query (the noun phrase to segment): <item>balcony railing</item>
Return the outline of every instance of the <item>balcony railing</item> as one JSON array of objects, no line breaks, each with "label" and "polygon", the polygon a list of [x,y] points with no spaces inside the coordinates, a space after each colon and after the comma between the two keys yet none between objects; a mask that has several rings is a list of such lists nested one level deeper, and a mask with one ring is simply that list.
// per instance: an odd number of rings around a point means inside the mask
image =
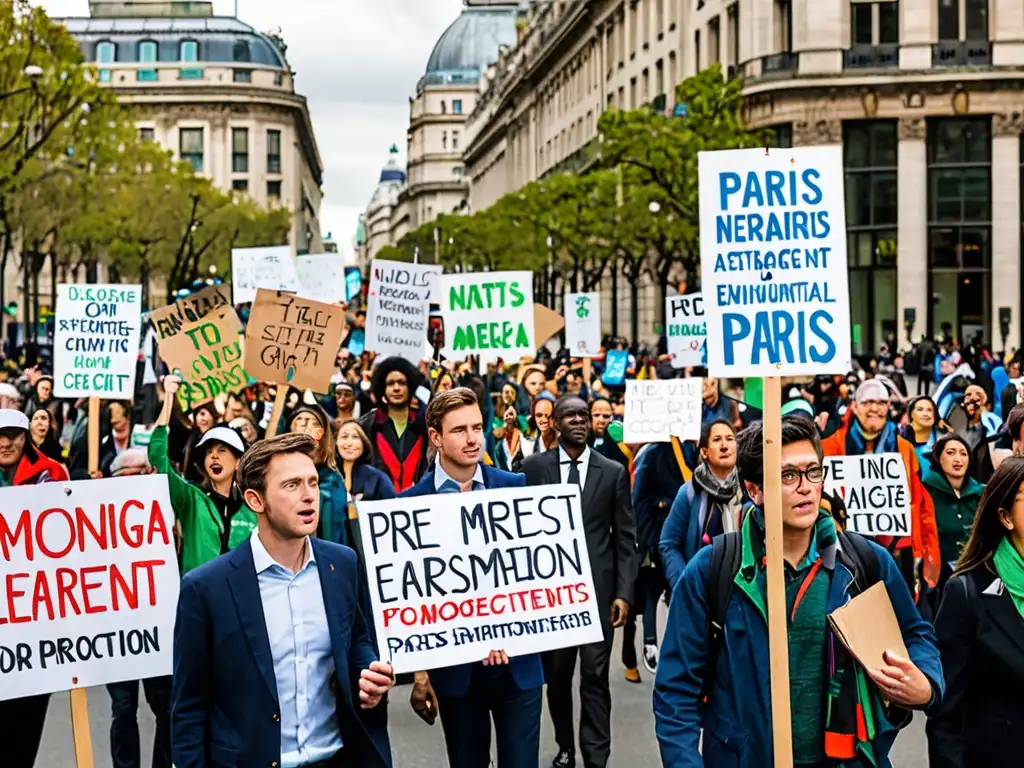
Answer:
[{"label": "balcony railing", "polygon": [[762,57],[762,76],[783,73],[788,73],[796,71],[799,65],[799,55],[788,51],[767,56]]},{"label": "balcony railing", "polygon": [[899,44],[882,44],[880,45],[856,45],[844,52],[844,60],[843,65],[845,69],[866,69],[897,68],[899,63]]},{"label": "balcony railing", "polygon": [[932,66],[937,67],[964,66],[990,66],[992,62],[991,53],[991,43],[986,40],[969,40],[967,41],[942,41],[932,46]]}]

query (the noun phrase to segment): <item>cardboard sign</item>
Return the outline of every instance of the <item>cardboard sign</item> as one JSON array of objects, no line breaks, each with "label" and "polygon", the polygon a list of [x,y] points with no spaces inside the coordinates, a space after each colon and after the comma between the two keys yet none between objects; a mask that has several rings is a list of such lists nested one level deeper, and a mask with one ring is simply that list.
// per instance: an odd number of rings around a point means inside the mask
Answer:
[{"label": "cardboard sign", "polygon": [[301,255],[295,259],[296,272],[300,287],[299,293],[304,297],[327,303],[343,303],[347,301],[345,266],[343,255],[336,253],[313,254]]},{"label": "cardboard sign", "polygon": [[[565,320],[562,315],[540,303],[535,303],[534,308],[534,324],[536,341],[538,348],[543,345],[562,330],[565,326]],[[536,349],[527,355],[533,360]]]},{"label": "cardboard sign", "polygon": [[5,596],[0,605],[0,700],[172,674],[172,633],[179,590],[179,574],[172,531],[174,523],[166,476],[153,475],[3,488],[4,505],[0,511],[0,568]]},{"label": "cardboard sign", "polygon": [[245,370],[256,380],[288,385],[321,393],[328,391],[345,329],[344,311],[341,307],[297,297],[293,294],[259,289],[253,304],[245,334]]},{"label": "cardboard sign", "polygon": [[698,155],[702,286],[708,329],[708,367],[711,375],[724,377],[841,374],[851,369],[851,327],[848,291],[843,157],[840,145],[773,150],[750,149],[703,152]]},{"label": "cardboard sign", "polygon": [[476,355],[483,361],[491,361],[497,358],[512,359],[535,354],[532,271],[443,274],[440,281],[440,303],[445,325],[445,346],[441,354],[455,362]]},{"label": "cardboard sign", "polygon": [[160,341],[160,352],[170,371],[177,371],[183,379],[177,395],[182,408],[186,412],[203,403],[209,402],[226,393],[239,392],[247,387],[249,378],[243,366],[242,327],[237,315],[231,306],[220,308],[199,320],[182,325],[178,334]]},{"label": "cardboard sign", "polygon": [[442,266],[413,264],[374,259],[371,266],[371,278],[367,299],[366,331],[364,339],[365,349],[375,352],[383,358],[397,356],[416,364],[432,356],[427,337],[430,301],[440,302],[438,284],[442,271]]},{"label": "cardboard sign", "polygon": [[579,486],[556,485],[514,488],[357,503],[375,624],[381,651],[399,673],[444,667],[484,659],[496,647],[505,650],[510,657],[601,641],[603,634],[582,521]]},{"label": "cardboard sign", "polygon": [[904,643],[903,634],[884,583],[879,581],[830,614],[828,619],[842,643],[865,669],[877,672],[885,665],[884,657],[885,651],[891,651],[905,659],[911,658]]},{"label": "cardboard sign", "polygon": [[702,293],[666,297],[666,311],[665,309],[667,350],[672,357],[672,367],[679,369],[707,365],[706,345],[707,332]]},{"label": "cardboard sign", "polygon": [[588,293],[567,293],[564,298],[566,331],[566,346],[574,357],[595,357],[600,354],[601,344],[601,296],[598,291]]},{"label": "cardboard sign", "polygon": [[686,378],[682,379],[627,381],[624,409],[624,443],[631,444],[670,442],[672,437],[695,441],[699,439],[702,421],[702,378]]},{"label": "cardboard sign", "polygon": [[842,497],[847,509],[848,529],[866,536],[891,536],[902,537],[911,535],[911,521],[910,496],[906,467],[900,453],[888,453],[854,456],[826,457],[823,462],[825,473],[824,489]]},{"label": "cardboard sign", "polygon": [[79,285],[63,284],[58,286],[58,293],[54,347],[54,396],[60,398],[75,398],[95,396],[104,399],[130,400],[134,398],[136,369],[140,350],[141,308],[141,285]]},{"label": "cardboard sign", "polygon": [[202,319],[219,308],[231,306],[231,285],[222,284],[207,287],[169,305],[153,311],[149,315],[149,319],[152,323],[156,332],[158,342],[178,335],[186,324],[195,322]]},{"label": "cardboard sign", "polygon": [[290,246],[274,246],[232,250],[232,282],[235,305],[253,302],[258,289],[297,292],[301,289],[295,262],[291,255]]}]

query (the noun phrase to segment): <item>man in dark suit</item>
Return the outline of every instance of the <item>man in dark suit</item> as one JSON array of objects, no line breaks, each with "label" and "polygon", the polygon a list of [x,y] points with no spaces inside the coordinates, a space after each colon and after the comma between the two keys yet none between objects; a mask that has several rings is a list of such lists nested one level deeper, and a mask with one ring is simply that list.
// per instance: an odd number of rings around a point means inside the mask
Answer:
[{"label": "man in dark suit", "polygon": [[356,554],[348,548],[316,538],[319,510],[318,472],[312,458],[316,443],[307,435],[287,434],[256,443],[243,457],[237,470],[246,503],[259,515],[259,525],[247,543],[187,574],[182,582],[174,634],[171,722],[172,759],[177,768],[256,766],[291,768],[390,768],[392,763],[387,732],[382,719],[371,713],[390,689],[394,678],[389,664],[379,662],[359,606]]},{"label": "man in dark suit", "polygon": [[[542,710],[543,666],[539,654],[511,658],[502,650],[495,650],[483,661],[416,673],[411,699],[412,707],[431,726],[440,711],[450,768],[489,768],[492,720],[497,742],[497,768],[528,768],[539,764],[541,714]],[[491,468],[480,463],[486,440],[483,420],[476,396],[472,390],[460,387],[435,395],[427,408],[426,420],[429,439],[437,450],[436,467],[401,496],[417,496],[525,486],[523,476]]]},{"label": "man in dark suit", "polygon": [[602,456],[588,447],[590,423],[587,405],[580,397],[568,395],[558,400],[553,413],[554,425],[559,437],[559,448],[529,457],[523,466],[528,485],[577,484],[581,487],[582,515],[598,606],[604,623],[604,641],[576,648],[561,649],[544,654],[545,670],[548,686],[548,701],[559,751],[552,768],[573,768],[576,762],[573,723],[572,687],[577,657],[581,666],[580,696],[581,700],[580,747],[585,768],[605,768],[609,760],[611,745],[611,701],[609,673],[613,629],[624,624],[632,601],[637,564],[636,528],[627,473],[621,465]]}]

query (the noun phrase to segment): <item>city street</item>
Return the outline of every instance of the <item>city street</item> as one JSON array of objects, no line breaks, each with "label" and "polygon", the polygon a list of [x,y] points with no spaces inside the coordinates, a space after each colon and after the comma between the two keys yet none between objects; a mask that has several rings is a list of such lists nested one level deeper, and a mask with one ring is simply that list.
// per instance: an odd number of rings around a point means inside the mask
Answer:
[{"label": "city street", "polygon": [[[612,668],[613,733],[612,768],[636,768],[660,765],[653,727],[651,704],[652,677],[642,669],[643,682],[638,685],[625,682],[619,656],[620,633],[618,633]],[[426,726],[412,711],[408,704],[409,687],[401,687],[395,691],[390,714],[390,730],[395,768],[435,768],[446,765],[443,736],[439,722],[432,728]],[[42,751],[36,768],[69,768],[74,765],[68,697],[64,694],[53,696]],[[89,690],[90,716],[97,768],[111,768],[109,753],[109,698],[104,689]],[[928,768],[923,716],[915,715],[914,723],[898,738],[892,757],[895,768]],[[546,714],[542,726],[542,768],[547,768],[555,754],[550,721]],[[152,743],[153,720],[143,699],[140,715],[144,753]],[[143,766],[148,766],[148,759],[144,757]]]}]

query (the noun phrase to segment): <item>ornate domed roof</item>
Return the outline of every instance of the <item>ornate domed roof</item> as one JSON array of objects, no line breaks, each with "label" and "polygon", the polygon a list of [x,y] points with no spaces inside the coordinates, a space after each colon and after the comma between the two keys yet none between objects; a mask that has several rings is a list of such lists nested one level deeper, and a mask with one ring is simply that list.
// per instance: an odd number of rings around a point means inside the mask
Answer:
[{"label": "ornate domed roof", "polygon": [[418,91],[425,85],[450,83],[455,84],[474,84],[479,80],[481,72],[498,57],[499,48],[504,45],[513,46],[517,40],[516,20],[521,6],[517,1],[505,4],[495,4],[476,7],[468,5],[437,41],[429,58],[424,76],[420,81]]},{"label": "ornate domed roof", "polygon": [[406,180],[406,172],[399,168],[397,163],[398,149],[396,145],[392,145],[389,152],[389,158],[386,164],[382,169],[379,180],[380,185],[390,182],[404,183]]}]

